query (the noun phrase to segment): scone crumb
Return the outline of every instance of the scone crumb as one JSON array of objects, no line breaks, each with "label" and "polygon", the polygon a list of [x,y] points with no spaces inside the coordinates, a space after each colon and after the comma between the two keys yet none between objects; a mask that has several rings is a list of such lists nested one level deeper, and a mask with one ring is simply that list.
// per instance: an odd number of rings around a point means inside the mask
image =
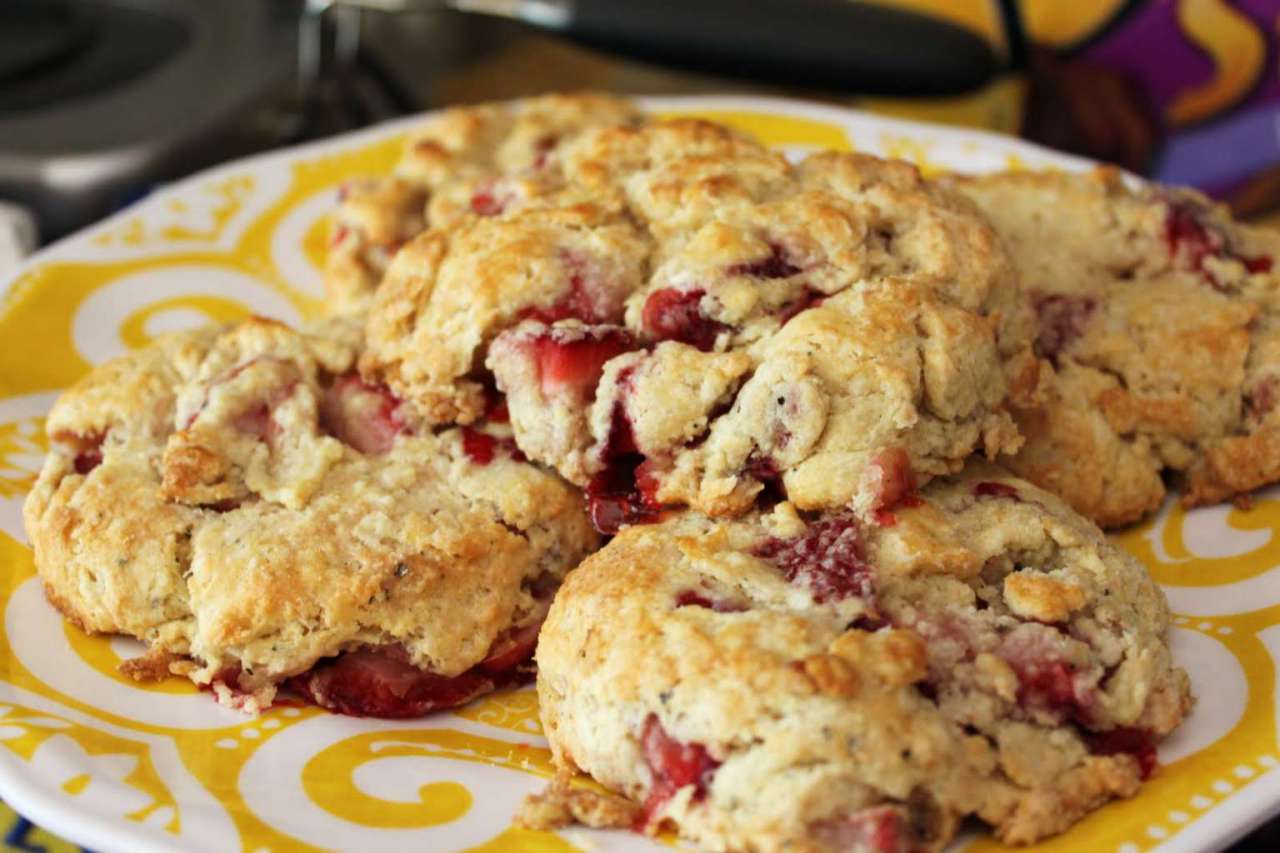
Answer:
[{"label": "scone crumb", "polygon": [[890,629],[871,633],[856,629],[843,633],[830,644],[830,653],[846,661],[859,671],[869,673],[891,685],[902,686],[920,681],[927,673],[927,658],[924,640],[916,632],[906,629]]},{"label": "scone crumb", "polygon": [[124,661],[119,666],[120,673],[136,681],[158,681],[169,677],[173,672],[171,666],[183,659],[179,656],[160,648],[151,648],[141,656]]},{"label": "scone crumb", "polygon": [[1023,570],[1008,575],[1003,582],[1003,596],[1011,611],[1018,617],[1051,623],[1067,621],[1073,613],[1083,607],[1086,602],[1085,593],[1080,587],[1039,571]]},{"label": "scone crumb", "polygon": [[574,786],[572,776],[561,773],[543,792],[528,795],[513,819],[516,825],[527,829],[547,831],[568,826],[575,823],[596,829],[613,828],[629,828],[634,825],[641,811],[640,806],[618,795],[591,788]]},{"label": "scone crumb", "polygon": [[847,661],[839,656],[827,654],[810,655],[798,663],[800,668],[820,693],[840,697],[850,697],[856,695],[859,684],[858,674]]}]

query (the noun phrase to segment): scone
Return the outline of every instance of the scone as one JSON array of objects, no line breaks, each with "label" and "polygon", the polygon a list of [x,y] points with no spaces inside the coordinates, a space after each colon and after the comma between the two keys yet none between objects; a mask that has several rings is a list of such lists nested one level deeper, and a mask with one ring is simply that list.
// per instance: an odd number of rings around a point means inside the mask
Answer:
[{"label": "scone", "polygon": [[[1113,798],[1131,796],[1156,766],[1156,744],[1182,720],[1190,706],[1187,674],[1173,666],[1165,637],[1170,621],[1163,596],[1138,562],[1110,544],[1096,527],[1051,495],[983,461],[957,475],[933,480],[915,503],[872,525],[846,513],[805,515],[786,502],[730,522],[685,512],[656,525],[629,527],[569,576],[550,610],[537,650],[539,707],[561,776],[548,792],[528,800],[521,819],[539,827],[578,821],[656,831],[666,824],[706,849],[744,851],[939,851],[968,815],[982,819],[1007,843],[1025,844],[1054,835]],[[608,790],[569,784],[579,770]]]},{"label": "scone", "polygon": [[516,442],[524,453],[587,488],[598,528],[609,533],[666,505],[687,505],[717,516],[743,512],[765,488],[778,489],[801,508],[849,507],[864,515],[888,505],[918,482],[956,470],[976,448],[991,455],[1016,449],[1020,440],[1005,407],[1010,394],[1036,385],[1031,314],[993,230],[961,195],[924,183],[913,166],[865,156],[824,152],[797,165],[728,129],[704,121],[674,120],[584,131],[565,145],[562,167],[566,189],[532,204],[425,232],[399,252],[371,304],[361,372],[414,402],[435,422],[466,422],[482,413],[492,384],[506,396]]},{"label": "scone", "polygon": [[179,333],[99,367],[61,397],[47,419],[52,451],[23,511],[48,599],[85,631],[132,635],[149,645],[149,655],[126,665],[136,676],[182,673],[232,704],[252,710],[267,706],[282,683],[326,708],[346,713],[397,717],[454,705],[527,675],[539,625],[562,577],[598,544],[575,489],[525,461],[498,427],[451,429],[433,434],[411,405],[354,374],[360,329],[341,321],[303,333],[256,318],[238,326]]},{"label": "scone", "polygon": [[1018,473],[1065,497],[1073,507],[1107,527],[1136,521],[1159,507],[1166,493],[1165,474],[1176,474],[1185,504],[1197,505],[1241,496],[1280,477],[1280,270],[1273,269],[1280,239],[1273,231],[1241,225],[1193,191],[1161,187],[1128,188],[1113,170],[1082,175],[1019,173],[966,178],[950,182],[983,209],[1004,239],[1038,315],[1038,353],[1054,365],[1042,405],[1020,410],[1017,421],[1027,443],[1007,463]]},{"label": "scone", "polygon": [[560,153],[565,143],[586,127],[630,124],[641,119],[636,107],[624,99],[601,94],[551,94],[512,102],[462,107],[444,111],[413,132],[392,175],[352,181],[343,187],[332,223],[325,272],[327,309],[335,314],[363,309],[397,250],[429,224],[438,227],[472,216],[492,215],[527,200],[536,199],[560,188]]}]

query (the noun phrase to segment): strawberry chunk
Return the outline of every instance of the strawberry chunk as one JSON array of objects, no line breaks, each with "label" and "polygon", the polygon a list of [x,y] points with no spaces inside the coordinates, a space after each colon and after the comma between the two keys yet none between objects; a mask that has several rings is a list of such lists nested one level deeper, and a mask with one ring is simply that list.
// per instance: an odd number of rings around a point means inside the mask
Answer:
[{"label": "strawberry chunk", "polygon": [[1016,673],[1019,683],[1017,700],[1020,705],[1029,710],[1049,713],[1060,718],[1086,723],[1090,717],[1091,689],[1084,675],[1072,664],[1064,659],[1060,646],[1062,634],[1054,629],[1029,623],[1021,626],[1003,640],[999,653]]},{"label": "strawberry chunk", "polygon": [[1021,500],[1017,489],[1005,483],[990,481],[984,481],[976,483],[972,490],[975,497],[992,497],[1012,499],[1016,501]]},{"label": "strawberry chunk", "polygon": [[785,304],[780,311],[780,322],[784,325],[796,316],[804,311],[821,304],[828,297],[819,291],[806,287],[799,297]]},{"label": "strawberry chunk", "polygon": [[100,465],[103,460],[102,446],[106,438],[106,433],[92,433],[84,436],[75,435],[71,439],[78,451],[73,461],[74,470],[81,475],[85,475]]},{"label": "strawberry chunk", "polygon": [[312,703],[341,714],[385,718],[404,718],[420,716],[431,711],[456,707],[499,687],[528,680],[531,673],[523,664],[529,660],[536,644],[537,625],[514,632],[509,638],[495,644],[496,651],[480,664],[456,676],[442,676],[414,666],[402,646],[364,647],[321,662],[307,672],[289,679],[287,686]]},{"label": "strawberry chunk", "polygon": [[596,330],[578,335],[554,329],[532,339],[530,343],[537,366],[540,385],[544,395],[549,396],[566,393],[576,394],[587,400],[594,399],[596,388],[606,363],[613,358],[635,347],[629,332],[619,329]]},{"label": "strawberry chunk", "polygon": [[898,522],[892,510],[898,507],[909,508],[921,505],[924,501],[918,496],[917,483],[908,454],[902,448],[892,447],[879,452],[870,464],[880,472],[876,502],[873,517],[879,527],[891,527]]},{"label": "strawberry chunk", "polygon": [[720,333],[729,330],[729,326],[704,315],[701,310],[701,301],[706,292],[702,289],[683,291],[672,288],[665,288],[653,292],[647,299],[642,311],[643,327],[657,340],[673,340],[693,346],[702,351],[711,351]]},{"label": "strawberry chunk", "polygon": [[390,450],[397,436],[409,433],[400,407],[404,404],[387,386],[370,384],[356,374],[347,374],[336,379],[326,391],[320,407],[321,426],[330,434],[362,453],[369,455],[383,454]]},{"label": "strawberry chunk", "polygon": [[720,599],[713,599],[696,590],[688,589],[678,593],[676,597],[676,607],[698,607],[712,610],[719,613],[745,612],[748,608],[739,603]]},{"label": "strawberry chunk", "polygon": [[504,202],[499,200],[490,187],[476,192],[470,200],[470,208],[475,214],[487,217],[501,214],[505,206]]},{"label": "strawberry chunk", "polygon": [[770,279],[785,278],[801,273],[801,268],[788,261],[785,251],[781,245],[774,243],[770,243],[770,255],[756,261],[730,266],[727,271],[730,275],[736,275]]},{"label": "strawberry chunk", "polygon": [[831,517],[811,524],[803,535],[789,539],[767,538],[752,549],[752,554],[768,562],[781,571],[788,582],[806,584],[818,603],[856,596],[871,602],[874,596],[874,570],[867,560],[860,526],[850,514]]},{"label": "strawberry chunk", "polygon": [[[651,473],[649,464],[637,448],[631,423],[622,400],[616,400],[613,408],[609,434],[602,450],[603,468],[588,484],[585,490],[590,518],[597,531],[607,535],[615,535],[624,525],[654,522],[660,517],[661,505],[656,498],[658,483]],[[619,383],[624,389],[629,387],[632,367],[620,372]]]},{"label": "strawberry chunk", "polygon": [[1041,355],[1055,362],[1060,354],[1077,339],[1083,335],[1097,306],[1096,300],[1088,297],[1061,295],[1051,295],[1035,298],[1034,305],[1038,318],[1038,330],[1037,344]]},{"label": "strawberry chunk", "polygon": [[1150,731],[1143,729],[1128,727],[1122,727],[1108,731],[1086,733],[1086,740],[1091,752],[1097,755],[1108,755],[1127,754],[1133,756],[1138,763],[1141,778],[1145,780],[1151,776],[1158,764],[1158,756],[1154,739]]},{"label": "strawberry chunk", "polygon": [[1184,204],[1170,204],[1165,223],[1165,238],[1171,258],[1180,259],[1188,269],[1203,271],[1204,260],[1208,257],[1222,254],[1224,243],[1222,236],[1217,232],[1204,226],[1191,208]]},{"label": "strawberry chunk", "polygon": [[713,759],[703,745],[695,743],[682,743],[669,736],[655,715],[650,714],[645,721],[641,737],[641,745],[645,761],[651,773],[652,781],[649,793],[638,820],[637,830],[641,831],[653,825],[664,806],[681,789],[687,786],[694,786],[693,798],[695,802],[704,799],[720,762]]}]

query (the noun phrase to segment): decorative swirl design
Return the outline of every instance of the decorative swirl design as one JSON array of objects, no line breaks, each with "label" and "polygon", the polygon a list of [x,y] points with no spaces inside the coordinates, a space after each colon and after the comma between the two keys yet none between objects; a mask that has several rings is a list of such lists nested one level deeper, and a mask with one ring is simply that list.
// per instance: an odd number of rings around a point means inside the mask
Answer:
[{"label": "decorative swirl design", "polygon": [[[0,290],[0,603],[0,760],[0,793],[25,792],[67,827],[87,828],[121,850],[154,844],[246,849],[397,848],[446,851],[563,853],[574,848],[562,838],[506,826],[520,801],[553,772],[531,689],[495,693],[453,713],[402,723],[340,718],[308,708],[281,706],[255,719],[226,711],[182,680],[142,686],[121,677],[116,667],[132,646],[69,629],[45,602],[20,530],[18,508],[45,447],[40,424],[54,394],[101,361],[177,328],[208,320],[231,321],[252,312],[292,321],[316,309],[324,247],[324,217],[342,180],[389,171],[403,140],[403,127],[393,127],[231,166],[150,199],[95,234],[73,238]],[[1224,507],[1185,511],[1177,507],[1115,540],[1145,561],[1179,613],[1173,652],[1188,667],[1201,702],[1188,724],[1161,748],[1165,765],[1134,800],[1110,806],[1050,845],[1065,849],[1110,849],[1133,853],[1194,828],[1184,839],[1222,839],[1233,830],[1231,812],[1217,807],[1228,797],[1260,807],[1280,801],[1275,690],[1280,650],[1280,502],[1280,492],[1262,496],[1250,511]],[[811,105],[727,99],[662,104],[665,109],[723,120],[795,155],[820,146],[904,155],[925,168],[1079,167],[1080,163],[1012,140],[916,125]],[[653,850],[652,842],[636,835],[582,834],[610,850]],[[1186,4],[1188,30],[1230,7],[1199,0]],[[1100,1],[1089,5],[1102,17],[1116,4]]]}]

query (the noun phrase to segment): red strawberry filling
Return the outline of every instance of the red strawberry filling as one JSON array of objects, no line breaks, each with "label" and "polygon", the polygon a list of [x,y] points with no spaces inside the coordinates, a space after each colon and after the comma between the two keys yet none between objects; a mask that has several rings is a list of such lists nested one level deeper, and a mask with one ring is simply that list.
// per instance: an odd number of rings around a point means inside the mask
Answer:
[{"label": "red strawberry filling", "polygon": [[1018,490],[1014,487],[1004,483],[989,481],[983,481],[975,484],[972,491],[975,497],[988,497],[1007,498],[1015,500],[1021,500]]},{"label": "red strawberry filling", "polygon": [[[656,499],[657,483],[649,471],[649,465],[637,449],[630,420],[626,413],[623,401],[617,400],[613,408],[609,435],[602,452],[604,467],[588,484],[585,490],[589,514],[596,529],[606,535],[616,534],[624,525],[648,523],[658,520],[662,506]],[[628,384],[630,368],[619,376],[619,384],[625,388]]]},{"label": "red strawberry filling", "polygon": [[865,851],[872,853],[906,853],[920,848],[901,811],[891,806],[877,806],[862,810],[846,817],[823,821],[811,827],[811,834],[823,847],[834,850]]},{"label": "red strawberry filling", "polygon": [[1151,732],[1144,729],[1125,727],[1103,732],[1091,732],[1086,735],[1086,740],[1092,753],[1098,755],[1108,755],[1127,754],[1133,756],[1139,764],[1141,778],[1145,780],[1151,776],[1158,764],[1158,757],[1155,742]]},{"label": "red strawberry filling", "polygon": [[1274,261],[1268,256],[1248,257],[1235,255],[1228,250],[1221,234],[1203,224],[1189,205],[1169,204],[1169,210],[1165,223],[1165,238],[1171,258],[1180,259],[1186,268],[1202,273],[1208,283],[1217,290],[1224,289],[1213,273],[1205,268],[1205,260],[1210,257],[1237,258],[1250,273],[1270,272]]},{"label": "red strawberry filling", "polygon": [[780,313],[780,322],[784,325],[797,315],[804,311],[821,304],[827,297],[825,293],[806,287],[800,296],[784,305]]},{"label": "red strawberry filling", "polygon": [[634,348],[634,343],[629,333],[620,329],[605,329],[578,335],[554,329],[528,340],[536,364],[540,386],[544,395],[549,397],[568,392],[578,394],[584,400],[594,399],[595,391],[606,363],[613,358]]},{"label": "red strawberry filling", "polygon": [[78,449],[73,461],[74,470],[81,475],[85,475],[100,465],[103,460],[102,446],[105,440],[105,433],[92,433],[87,435],[74,437],[74,442]]},{"label": "red strawberry filling", "polygon": [[1047,712],[1061,718],[1071,718],[1083,724],[1091,717],[1092,689],[1087,678],[1070,663],[1061,658],[1061,653],[1055,646],[1054,636],[1062,636],[1055,630],[1038,626],[1031,630],[1032,622],[1004,638],[999,653],[1016,673],[1019,682],[1017,702],[1027,710]]},{"label": "red strawberry filling", "polygon": [[499,687],[527,681],[533,672],[524,665],[534,655],[538,625],[518,631],[494,644],[494,650],[483,662],[456,676],[442,676],[413,666],[402,646],[366,647],[320,662],[309,671],[288,680],[287,686],[312,703],[332,711],[348,715],[387,718],[404,718],[420,716],[431,711],[456,707]]},{"label": "red strawberry filling", "polygon": [[698,607],[712,610],[719,613],[742,612],[749,609],[742,604],[721,599],[714,599],[697,590],[687,589],[678,593],[676,597],[676,607]]},{"label": "red strawberry filling", "polygon": [[465,455],[475,464],[483,466],[491,463],[500,450],[518,461],[526,461],[526,457],[516,446],[514,440],[507,438],[499,438],[469,427],[462,427],[462,444]]},{"label": "red strawberry filling", "polygon": [[647,298],[642,311],[643,327],[657,340],[672,340],[687,344],[703,351],[711,351],[720,333],[728,331],[730,326],[703,315],[700,307],[705,291],[700,289],[683,291],[672,288],[664,288],[654,292]]},{"label": "red strawberry filling", "polygon": [[920,506],[923,502],[918,493],[918,487],[909,456],[904,449],[893,447],[880,451],[873,459],[871,465],[880,471],[876,504],[873,515],[878,526],[891,527],[898,522],[893,510],[898,507],[909,508]]},{"label": "red strawberry filling", "polygon": [[322,429],[362,453],[372,455],[385,453],[390,450],[397,436],[410,433],[401,410],[403,402],[387,386],[370,384],[355,374],[347,374],[337,378],[327,390],[320,406],[320,417]]},{"label": "red strawberry filling", "polygon": [[727,271],[730,275],[736,275],[772,279],[789,277],[802,272],[801,268],[788,261],[783,247],[775,243],[770,243],[770,255],[756,261],[730,266]]},{"label": "red strawberry filling", "polygon": [[781,571],[789,583],[805,583],[818,603],[856,596],[865,599],[870,607],[874,593],[874,572],[866,557],[865,547],[860,528],[851,515],[838,515],[812,524],[802,536],[790,539],[769,538],[752,548],[752,554],[765,560]]},{"label": "red strawberry filling", "polygon": [[705,747],[697,743],[683,743],[670,737],[666,732],[655,715],[650,714],[645,721],[641,737],[641,745],[644,757],[652,777],[649,793],[635,828],[639,832],[651,826],[667,802],[681,789],[687,786],[694,786],[693,798],[695,802],[703,799],[720,763],[711,757]]},{"label": "red strawberry filling", "polygon": [[1050,295],[1035,298],[1034,305],[1038,318],[1039,329],[1037,343],[1040,353],[1056,363],[1059,354],[1083,334],[1097,305],[1094,298],[1062,295]]}]

